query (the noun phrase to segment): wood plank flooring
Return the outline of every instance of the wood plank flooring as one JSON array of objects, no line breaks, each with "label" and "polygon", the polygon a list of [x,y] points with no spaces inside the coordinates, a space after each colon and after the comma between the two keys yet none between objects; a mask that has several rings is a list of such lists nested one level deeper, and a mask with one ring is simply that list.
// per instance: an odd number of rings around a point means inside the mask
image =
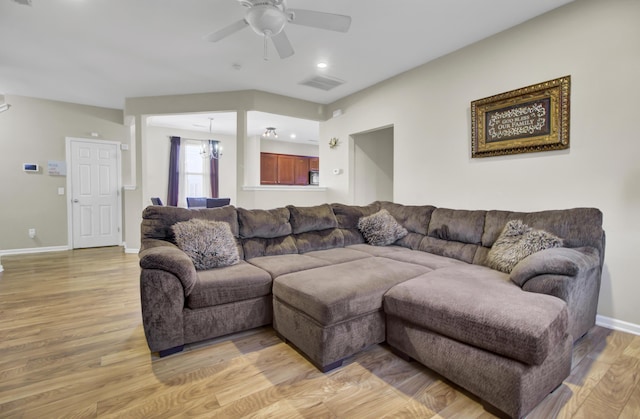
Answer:
[{"label": "wood plank flooring", "polygon": [[[376,345],[348,360],[341,368],[322,374],[295,351],[278,339],[270,326],[188,346],[184,352],[161,359],[150,354],[144,338],[140,312],[137,255],[125,254],[117,247],[2,257],[4,272],[0,273],[0,418],[179,418],[186,417],[225,418],[494,418],[475,397],[417,363],[408,363],[392,354],[386,345]],[[596,327],[575,345],[571,376],[530,414],[528,418],[640,418],[640,337]]]}]

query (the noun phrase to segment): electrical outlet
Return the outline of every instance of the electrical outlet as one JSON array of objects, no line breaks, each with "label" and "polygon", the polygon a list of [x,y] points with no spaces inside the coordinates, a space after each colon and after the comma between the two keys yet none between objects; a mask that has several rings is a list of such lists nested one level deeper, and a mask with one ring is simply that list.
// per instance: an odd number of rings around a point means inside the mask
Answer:
[{"label": "electrical outlet", "polygon": [[29,237],[31,238],[35,238],[36,234],[36,229],[34,228],[30,228],[28,231]]}]

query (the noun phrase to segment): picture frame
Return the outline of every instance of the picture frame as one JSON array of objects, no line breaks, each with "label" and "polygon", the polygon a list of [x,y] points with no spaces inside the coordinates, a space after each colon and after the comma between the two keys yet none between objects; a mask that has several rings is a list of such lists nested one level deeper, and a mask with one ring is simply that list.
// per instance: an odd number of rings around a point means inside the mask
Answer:
[{"label": "picture frame", "polygon": [[471,102],[471,157],[475,158],[565,149],[569,148],[570,104],[570,87],[571,75],[562,77],[477,100]]}]

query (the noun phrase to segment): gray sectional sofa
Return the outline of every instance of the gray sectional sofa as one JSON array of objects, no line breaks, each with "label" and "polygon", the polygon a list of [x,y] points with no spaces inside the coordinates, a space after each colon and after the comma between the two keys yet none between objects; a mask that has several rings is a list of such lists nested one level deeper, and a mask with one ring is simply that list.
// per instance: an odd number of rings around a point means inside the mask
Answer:
[{"label": "gray sectional sofa", "polygon": [[[343,360],[370,345],[386,341],[396,353],[418,361],[483,399],[486,403],[515,418],[525,415],[569,375],[573,343],[594,325],[604,256],[605,238],[600,210],[589,208],[522,213],[503,211],[472,211],[376,202],[366,206],[328,204],[310,207],[288,207],[269,210],[250,210],[232,207],[192,210],[173,207],[150,206],[143,211],[140,288],[144,329],[150,349],[162,356],[181,350],[183,345],[272,323],[276,332],[323,372],[339,366]],[[173,225],[193,219],[222,222],[233,237],[231,241],[237,264],[196,271],[193,259],[182,250]],[[494,269],[497,244],[514,238],[508,227],[518,219],[530,230],[560,238],[563,247],[551,247],[510,262],[509,273]],[[360,220],[377,218],[386,210],[402,232],[392,244],[374,246],[367,243]],[[539,235],[529,240],[523,248],[540,241]]]}]

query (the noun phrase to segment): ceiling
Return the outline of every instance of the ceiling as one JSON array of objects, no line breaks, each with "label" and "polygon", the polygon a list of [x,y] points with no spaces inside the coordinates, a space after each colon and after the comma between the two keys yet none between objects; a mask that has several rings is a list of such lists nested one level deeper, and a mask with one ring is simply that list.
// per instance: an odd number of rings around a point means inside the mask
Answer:
[{"label": "ceiling", "polygon": [[[243,18],[246,9],[236,0],[32,0],[29,7],[11,0],[0,0],[0,94],[27,96],[122,109],[127,97],[135,97],[254,89],[320,103],[327,104],[570,2],[572,0],[323,0],[287,0],[288,7],[349,15],[353,19],[347,34],[290,24],[284,28],[295,51],[294,56],[281,60],[273,47],[269,44],[269,61],[263,60],[263,39],[247,28],[216,43],[204,42],[203,36]],[[343,80],[344,84],[326,91],[299,84],[316,75]],[[322,60],[328,67],[320,70],[315,65]],[[205,115],[199,124],[209,124]]]}]

